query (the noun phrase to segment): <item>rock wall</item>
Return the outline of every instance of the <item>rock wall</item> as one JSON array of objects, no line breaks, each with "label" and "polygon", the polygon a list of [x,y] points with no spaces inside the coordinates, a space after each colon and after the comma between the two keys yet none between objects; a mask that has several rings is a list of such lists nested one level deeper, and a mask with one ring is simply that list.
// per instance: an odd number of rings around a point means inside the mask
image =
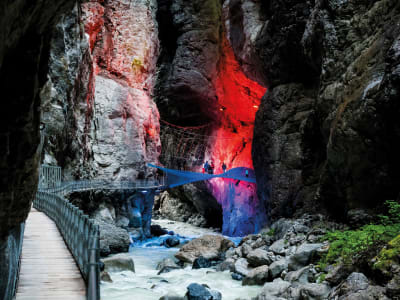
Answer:
[{"label": "rock wall", "polygon": [[[398,69],[399,65],[399,2],[390,0],[374,1],[288,1],[284,3],[279,1],[270,1],[261,6],[265,21],[254,42],[256,57],[269,90],[263,98],[256,119],[253,153],[259,195],[268,205],[268,212],[272,217],[325,208],[336,217],[345,218],[348,210],[355,208],[370,208],[380,204],[383,200],[396,198],[399,192],[399,163],[398,152],[399,124],[395,116],[399,113]],[[235,51],[240,54],[240,47]]]},{"label": "rock wall", "polygon": [[4,107],[0,111],[0,202],[0,271],[2,275],[0,286],[0,299],[11,299],[13,285],[17,269],[16,261],[18,256],[15,246],[19,240],[18,232],[22,222],[26,219],[37,185],[38,161],[37,149],[39,142],[39,91],[45,82],[48,69],[49,42],[52,27],[57,23],[61,14],[71,9],[75,1],[58,0],[37,2],[25,1],[2,1],[0,5],[0,66],[0,85]]},{"label": "rock wall", "polygon": [[75,9],[70,15],[66,15],[58,25],[51,49],[51,70],[46,88],[42,91],[43,107],[43,121],[48,124],[45,162],[56,163],[62,166],[66,177],[79,178],[98,178],[110,180],[132,179],[151,175],[146,168],[146,162],[157,163],[160,150],[158,111],[151,97],[154,84],[156,62],[159,50],[157,25],[155,21],[156,3],[152,1],[93,1],[85,3]]}]

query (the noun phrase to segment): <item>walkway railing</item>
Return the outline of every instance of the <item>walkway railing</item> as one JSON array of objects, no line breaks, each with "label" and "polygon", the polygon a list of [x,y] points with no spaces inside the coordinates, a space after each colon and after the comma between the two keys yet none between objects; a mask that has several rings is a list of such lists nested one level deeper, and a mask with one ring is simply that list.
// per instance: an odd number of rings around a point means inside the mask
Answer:
[{"label": "walkway railing", "polygon": [[163,177],[160,181],[156,180],[147,180],[125,181],[116,181],[94,180],[84,180],[78,181],[60,182],[58,186],[51,187],[43,186],[39,186],[40,190],[58,194],[62,195],[66,195],[74,192],[94,190],[125,190],[148,189],[155,189],[164,187],[165,183],[164,184],[165,179]]},{"label": "walkway railing", "polygon": [[56,224],[61,233],[77,264],[87,285],[87,300],[100,300],[100,281],[99,258],[99,227],[86,215],[80,210],[69,202],[63,197],[55,193],[51,193],[47,191],[39,190],[33,202],[33,206],[37,209],[43,212],[53,220]]}]

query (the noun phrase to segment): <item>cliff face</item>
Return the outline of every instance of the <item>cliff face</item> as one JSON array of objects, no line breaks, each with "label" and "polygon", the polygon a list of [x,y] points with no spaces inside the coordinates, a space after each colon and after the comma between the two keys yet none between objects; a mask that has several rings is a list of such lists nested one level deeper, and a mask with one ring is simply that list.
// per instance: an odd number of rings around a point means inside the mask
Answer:
[{"label": "cliff face", "polygon": [[259,194],[268,205],[268,213],[274,217],[325,207],[336,217],[345,217],[348,210],[357,207],[374,207],[384,200],[396,198],[398,194],[399,170],[399,145],[396,141],[399,137],[399,125],[396,116],[399,112],[399,90],[398,79],[399,57],[399,18],[400,6],[397,1],[383,0],[379,1],[292,1],[286,2],[272,1],[262,6],[265,22],[256,39],[255,46],[256,60],[260,63],[262,76],[269,88],[257,113],[253,146],[253,156],[257,177]]},{"label": "cliff face", "polygon": [[52,28],[58,21],[61,14],[72,9],[74,1],[63,1],[58,0],[37,2],[27,1],[1,1],[0,6],[0,86],[4,105],[0,112],[0,230],[0,299],[11,299],[18,269],[18,249],[21,244],[21,223],[24,222],[30,209],[31,203],[37,187],[38,155],[37,150],[39,142],[39,93],[46,80],[46,76],[48,69],[49,42]]},{"label": "cliff face", "polygon": [[85,177],[113,180],[134,179],[146,170],[146,162],[157,162],[160,150],[158,110],[151,98],[155,75],[155,68],[159,50],[157,25],[155,21],[156,3],[151,1],[95,1],[84,3],[75,15],[76,19],[68,21],[65,15],[64,23],[57,26],[58,35],[53,39],[51,51],[51,71],[47,87],[42,93],[43,104],[45,112],[42,118],[47,125],[47,134],[49,143],[47,143],[45,161],[57,163],[63,167],[67,176],[80,178]]}]

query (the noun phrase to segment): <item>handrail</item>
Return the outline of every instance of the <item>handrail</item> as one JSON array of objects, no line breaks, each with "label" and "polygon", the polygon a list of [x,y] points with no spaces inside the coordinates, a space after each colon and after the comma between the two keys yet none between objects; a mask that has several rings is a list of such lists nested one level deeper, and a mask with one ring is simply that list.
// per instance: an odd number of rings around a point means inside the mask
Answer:
[{"label": "handrail", "polygon": [[69,194],[73,192],[81,191],[98,190],[124,190],[147,189],[156,189],[165,187],[165,178],[161,178],[160,182],[159,180],[148,180],[126,181],[117,181],[95,180],[84,180],[76,181],[60,182],[57,186],[49,187],[43,186],[39,186],[40,191],[46,191],[50,193],[55,193],[61,195],[65,195]]},{"label": "handrail", "polygon": [[95,224],[92,220],[79,209],[61,195],[47,191],[39,190],[33,202],[33,206],[37,209],[43,212],[55,222],[63,237],[75,260],[87,285],[87,300],[100,300],[100,280],[99,257],[99,226]]}]

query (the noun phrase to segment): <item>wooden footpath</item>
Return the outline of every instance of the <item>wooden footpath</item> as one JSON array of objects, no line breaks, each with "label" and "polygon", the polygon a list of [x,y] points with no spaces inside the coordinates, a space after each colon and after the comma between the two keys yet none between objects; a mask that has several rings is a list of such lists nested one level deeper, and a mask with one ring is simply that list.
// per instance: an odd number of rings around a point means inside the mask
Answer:
[{"label": "wooden footpath", "polygon": [[46,300],[50,299],[77,300],[82,300],[86,299],[86,286],[80,272],[55,223],[43,213],[32,208],[30,213],[26,221],[22,252],[19,280],[16,297],[17,300]]}]

